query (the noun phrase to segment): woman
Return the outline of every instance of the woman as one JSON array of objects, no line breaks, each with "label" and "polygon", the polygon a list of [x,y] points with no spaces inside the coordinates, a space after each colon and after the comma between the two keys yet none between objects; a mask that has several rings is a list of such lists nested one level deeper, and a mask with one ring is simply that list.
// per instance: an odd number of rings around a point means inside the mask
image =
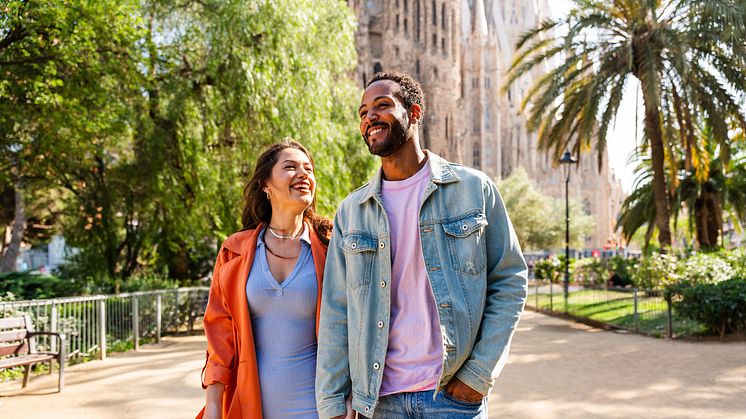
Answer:
[{"label": "woman", "polygon": [[301,144],[287,138],[282,143],[269,146],[258,159],[254,173],[244,189],[243,230],[230,236],[223,244],[216,262],[204,322],[208,346],[202,382],[206,392],[206,405],[198,417],[213,418],[317,418],[314,390],[316,355],[316,335],[323,273],[331,222],[315,214],[315,195],[316,185],[313,159]]}]

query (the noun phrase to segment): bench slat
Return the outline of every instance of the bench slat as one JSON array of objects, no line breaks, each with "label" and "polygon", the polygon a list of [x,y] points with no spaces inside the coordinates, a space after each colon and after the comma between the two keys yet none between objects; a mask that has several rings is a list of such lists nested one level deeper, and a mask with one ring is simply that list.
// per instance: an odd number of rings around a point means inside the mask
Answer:
[{"label": "bench slat", "polygon": [[7,368],[17,366],[27,365],[54,359],[56,359],[56,355],[40,354],[35,355],[26,355],[18,357],[5,358],[0,360],[0,368]]},{"label": "bench slat", "polygon": [[8,318],[0,318],[0,329],[19,328],[26,328],[26,322],[24,317],[10,317]]},{"label": "bench slat", "polygon": [[0,332],[0,343],[10,342],[14,341],[18,341],[26,338],[27,330],[23,329],[14,330],[4,331]]},{"label": "bench slat", "polygon": [[29,352],[28,342],[25,340],[22,344],[12,345],[4,345],[0,346],[0,356],[10,355],[15,354],[25,354]]}]

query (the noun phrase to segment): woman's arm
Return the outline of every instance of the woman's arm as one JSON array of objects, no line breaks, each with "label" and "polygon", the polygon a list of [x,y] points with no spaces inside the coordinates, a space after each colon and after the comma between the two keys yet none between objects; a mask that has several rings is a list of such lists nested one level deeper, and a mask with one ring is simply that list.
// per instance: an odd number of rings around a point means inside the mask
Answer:
[{"label": "woman's arm", "polygon": [[206,403],[204,415],[204,419],[220,419],[221,417],[222,402],[224,390],[224,383],[217,382],[206,387]]}]

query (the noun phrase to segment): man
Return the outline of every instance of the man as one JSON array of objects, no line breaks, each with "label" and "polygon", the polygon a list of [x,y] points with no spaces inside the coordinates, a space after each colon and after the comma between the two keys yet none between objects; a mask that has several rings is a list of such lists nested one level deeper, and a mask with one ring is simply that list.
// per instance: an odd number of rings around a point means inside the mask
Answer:
[{"label": "man", "polygon": [[318,412],[321,418],[343,417],[349,399],[354,410],[367,417],[486,418],[486,398],[493,384],[492,375],[498,373],[506,361],[510,341],[525,302],[527,269],[514,231],[494,183],[481,172],[448,162],[420,147],[418,133],[425,109],[421,86],[407,74],[378,73],[368,82],[359,111],[361,133],[371,153],[381,157],[381,168],[370,182],[349,195],[338,208],[328,253],[319,326],[316,391]]}]

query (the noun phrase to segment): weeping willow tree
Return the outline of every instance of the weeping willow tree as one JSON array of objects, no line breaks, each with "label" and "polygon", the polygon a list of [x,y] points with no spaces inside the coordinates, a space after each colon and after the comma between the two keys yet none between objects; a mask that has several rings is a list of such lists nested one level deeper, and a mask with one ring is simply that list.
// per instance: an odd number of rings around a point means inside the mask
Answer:
[{"label": "weeping willow tree", "polygon": [[[538,132],[539,147],[551,151],[556,160],[567,149],[578,155],[595,145],[600,162],[605,151],[607,131],[614,121],[625,92],[625,85],[633,78],[638,79],[644,106],[644,131],[652,169],[650,185],[654,198],[655,222],[661,247],[665,249],[671,245],[670,215],[671,211],[670,199],[677,177],[672,148],[678,143],[684,149],[686,166],[696,171],[707,170],[702,158],[704,151],[697,141],[696,115],[706,115],[717,138],[726,138],[730,119],[743,129],[746,125],[741,102],[746,85],[746,3],[740,0],[613,0],[574,0],[575,7],[566,18],[545,21],[519,38],[516,57],[510,68],[507,87],[520,77],[540,65],[561,63],[534,82],[522,102],[522,109],[529,108],[528,128]],[[721,148],[723,159],[728,160],[728,146]]]}]

